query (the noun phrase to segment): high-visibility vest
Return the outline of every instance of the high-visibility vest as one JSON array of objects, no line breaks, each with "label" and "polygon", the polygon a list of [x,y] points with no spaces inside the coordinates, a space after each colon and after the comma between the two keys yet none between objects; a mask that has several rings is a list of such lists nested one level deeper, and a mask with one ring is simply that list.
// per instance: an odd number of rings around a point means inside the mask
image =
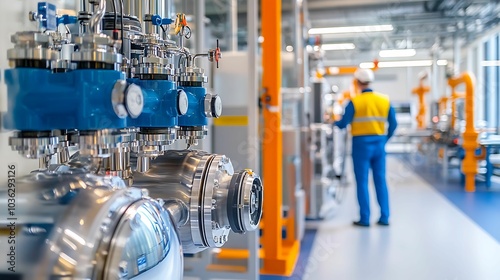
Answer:
[{"label": "high-visibility vest", "polygon": [[352,101],[354,108],[354,116],[351,125],[351,132],[353,136],[376,135],[385,135],[386,133],[385,124],[387,121],[390,108],[390,102],[388,97],[382,94],[373,92],[365,92],[353,98]]}]

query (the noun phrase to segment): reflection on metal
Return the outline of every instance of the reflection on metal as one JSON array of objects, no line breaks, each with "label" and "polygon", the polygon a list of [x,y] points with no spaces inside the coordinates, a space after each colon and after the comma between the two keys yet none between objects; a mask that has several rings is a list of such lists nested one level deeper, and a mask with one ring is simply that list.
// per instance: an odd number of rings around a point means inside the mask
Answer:
[{"label": "reflection on metal", "polygon": [[249,170],[234,171],[230,161],[226,156],[210,154],[202,151],[177,151],[171,150],[152,161],[150,168],[147,172],[134,174],[134,186],[146,189],[150,192],[151,196],[163,199],[166,207],[175,218],[180,219],[188,217],[185,223],[175,219],[178,226],[184,251],[188,253],[195,253],[209,247],[221,247],[228,239],[230,230],[239,233],[256,230],[261,219],[263,198],[263,190],[260,178]]},{"label": "reflection on metal", "polygon": [[[90,174],[86,170],[61,166],[52,171],[36,172],[16,180],[16,227],[21,230],[16,235],[16,255],[19,266],[15,272],[27,279],[49,279],[56,278],[79,279],[116,279],[131,278],[152,269],[157,269],[162,266],[168,266],[167,274],[163,276],[169,279],[181,279],[183,274],[182,269],[182,253],[177,234],[167,212],[155,201],[151,200],[146,192],[133,188],[126,188],[124,182],[116,177],[103,177]],[[6,189],[0,192],[0,205],[6,209],[9,195]],[[9,220],[1,220],[2,227],[9,226]],[[8,271],[4,263],[2,271]]]},{"label": "reflection on metal", "polygon": [[[18,238],[18,258],[20,277],[29,279],[183,279],[183,246],[186,253],[194,253],[210,247],[220,247],[227,242],[229,232],[244,233],[258,229],[262,213],[263,189],[259,176],[247,169],[235,172],[231,163],[225,156],[195,151],[169,151],[170,145],[179,138],[187,139],[188,148],[207,136],[209,118],[219,118],[222,113],[222,100],[218,95],[208,94],[205,84],[208,80],[199,58],[218,63],[221,57],[219,47],[193,54],[185,46],[185,40],[192,36],[185,14],[179,13],[172,19],[173,1],[125,1],[90,0],[80,1],[82,8],[77,17],[57,14],[55,4],[39,3],[37,12],[30,12],[30,19],[37,22],[38,31],[16,33],[12,38],[15,46],[7,52],[11,68],[5,71],[9,105],[2,124],[15,132],[9,143],[12,149],[25,157],[39,160],[40,170],[26,177],[9,178],[9,187],[15,189],[17,224],[12,230]],[[0,205],[7,209],[12,194],[3,190]],[[0,220],[0,227],[5,230],[10,224],[9,219]],[[79,26],[79,34],[72,34],[68,25]],[[197,21],[203,27],[205,18],[202,12]],[[0,267],[0,273],[8,271],[5,262]],[[198,46],[202,46],[203,31],[198,38]],[[131,163],[131,153],[138,157]],[[127,15],[120,14],[123,6]],[[150,199],[148,189],[156,200]]]},{"label": "reflection on metal", "polygon": [[344,183],[344,171],[346,155],[347,135],[346,130],[341,130],[329,124],[311,124],[312,136],[312,141],[311,145],[314,162],[314,179],[310,187],[305,189],[309,199],[307,213],[307,217],[311,219],[317,219],[329,217],[338,206],[343,197]]}]

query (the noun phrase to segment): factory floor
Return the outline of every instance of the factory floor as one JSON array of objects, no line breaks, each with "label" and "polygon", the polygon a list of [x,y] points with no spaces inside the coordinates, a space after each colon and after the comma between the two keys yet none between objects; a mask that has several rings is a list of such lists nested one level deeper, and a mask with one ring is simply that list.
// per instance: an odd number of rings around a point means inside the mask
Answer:
[{"label": "factory floor", "polygon": [[372,186],[371,191],[372,226],[368,228],[352,227],[352,221],[358,218],[353,175],[348,178],[350,183],[346,190],[346,195],[335,216],[328,221],[310,222],[303,243],[300,257],[292,277],[261,276],[261,280],[294,279],[335,280],[406,280],[437,279],[441,280],[500,279],[500,184],[496,184],[490,189],[480,186],[475,194],[464,192],[458,179],[442,178],[439,167],[424,160],[392,155],[388,157],[387,172],[392,214],[390,227],[383,227],[375,224],[378,217],[378,208]]}]

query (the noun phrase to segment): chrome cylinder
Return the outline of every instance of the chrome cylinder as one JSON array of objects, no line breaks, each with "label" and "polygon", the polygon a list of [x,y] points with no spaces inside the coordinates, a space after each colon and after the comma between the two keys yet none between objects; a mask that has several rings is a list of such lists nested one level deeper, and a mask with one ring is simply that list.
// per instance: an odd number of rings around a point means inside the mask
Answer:
[{"label": "chrome cylinder", "polygon": [[[165,203],[164,207],[171,212],[173,217],[177,217],[174,221],[178,226],[183,248],[186,253],[195,253],[209,247],[221,247],[227,241],[230,230],[239,233],[243,233],[257,229],[262,215],[263,189],[261,180],[256,174],[249,170],[234,172],[230,159],[222,155],[209,154],[202,151],[175,151],[171,150],[152,161],[150,168],[146,173],[134,173],[134,186],[147,189],[152,197],[164,199]],[[182,220],[178,217],[187,217],[186,221]]]},{"label": "chrome cylinder", "polygon": [[[91,175],[84,169],[76,168],[70,169],[66,166],[60,166],[49,171],[33,173],[22,178],[18,178],[0,191],[0,208],[5,209],[12,208],[9,201],[15,193],[15,206],[10,218],[0,218],[0,227],[11,232],[10,236],[0,236],[0,246],[4,252],[14,249],[16,253],[16,273],[24,279],[125,279],[161,271],[161,279],[182,279],[182,251],[178,237],[169,215],[159,203],[149,198],[146,191],[133,188],[126,188],[122,180],[116,177]],[[4,262],[0,266],[0,271],[8,272],[8,263]],[[160,279],[157,273],[152,279]]]}]

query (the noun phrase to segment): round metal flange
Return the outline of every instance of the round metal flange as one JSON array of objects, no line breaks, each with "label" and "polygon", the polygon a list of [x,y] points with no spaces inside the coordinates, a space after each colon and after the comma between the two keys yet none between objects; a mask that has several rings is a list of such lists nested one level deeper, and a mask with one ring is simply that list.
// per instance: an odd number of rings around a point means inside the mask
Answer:
[{"label": "round metal flange", "polygon": [[222,155],[212,155],[212,160],[208,162],[208,171],[205,176],[205,187],[201,197],[203,197],[201,208],[203,212],[203,223],[201,228],[204,232],[207,243],[209,247],[221,247],[227,242],[229,234],[231,230],[230,226],[225,223],[224,215],[221,212],[225,211],[226,198],[220,199],[218,192],[221,187],[221,183],[226,175],[232,175],[234,172],[232,164],[226,156]]},{"label": "round metal flange", "polygon": [[133,150],[140,156],[151,157],[155,157],[161,155],[165,151],[169,149],[169,146],[173,144],[177,137],[175,128],[153,129],[148,129],[142,128],[141,131],[136,134],[136,137],[138,144]]},{"label": "round metal flange", "polygon": [[196,126],[194,127],[180,126],[177,132],[177,138],[180,139],[186,139],[190,138],[197,139],[204,139],[208,132],[207,127],[205,126]]},{"label": "round metal flange", "polygon": [[15,134],[13,137],[9,137],[9,144],[13,151],[17,151],[21,155],[27,158],[32,159],[37,159],[52,155],[55,153],[59,143],[59,136],[52,136],[30,137],[22,136],[23,131]]},{"label": "round metal flange", "polygon": [[208,117],[219,118],[222,114],[222,102],[221,98],[217,95],[207,94],[204,99],[204,108],[205,116]]},{"label": "round metal flange", "polygon": [[[80,150],[81,155],[96,157],[109,157],[110,153],[114,151],[114,149],[120,149],[130,147],[130,143],[134,142],[133,135],[127,131],[123,130],[100,130],[96,131],[80,131],[80,135],[72,135],[72,142],[78,143]],[[77,140],[73,139],[77,136]]]}]

